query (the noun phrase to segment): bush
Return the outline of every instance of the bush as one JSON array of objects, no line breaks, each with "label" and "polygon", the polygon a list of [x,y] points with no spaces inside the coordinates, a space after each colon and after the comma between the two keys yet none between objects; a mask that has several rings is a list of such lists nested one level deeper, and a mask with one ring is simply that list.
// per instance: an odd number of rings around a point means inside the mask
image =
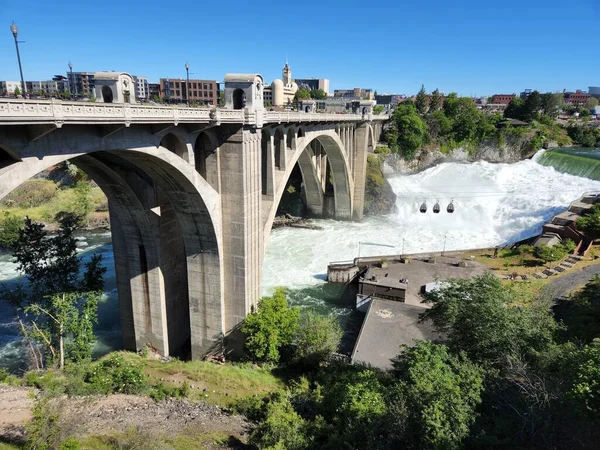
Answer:
[{"label": "bush", "polygon": [[23,225],[23,220],[22,220],[6,211],[4,213],[4,217],[0,223],[0,247],[7,249],[13,249],[15,246],[19,238],[19,233]]},{"label": "bush", "polygon": [[287,450],[296,450],[306,449],[308,443],[305,434],[306,422],[295,411],[288,397],[277,393],[273,398],[266,406],[265,419],[253,429],[250,435],[249,442],[259,448],[265,448]]},{"label": "bush", "polygon": [[280,349],[284,346],[291,344],[297,327],[299,316],[299,308],[289,308],[284,289],[278,287],[272,297],[263,297],[258,304],[258,310],[248,315],[241,329],[247,336],[245,348],[252,358],[262,361],[278,362],[280,358]]},{"label": "bush", "polygon": [[553,246],[548,246],[544,245],[535,247],[534,254],[536,258],[538,258],[547,263],[548,262],[556,261],[560,260],[566,256],[567,252],[565,248],[562,244],[557,244]]},{"label": "bush", "polygon": [[60,443],[61,437],[61,431],[59,425],[59,412],[51,406],[48,399],[42,397],[37,400],[33,409],[33,416],[30,422],[26,425],[27,435],[27,448],[34,450],[49,450],[56,449]]},{"label": "bush", "polygon": [[377,146],[374,151],[375,154],[379,154],[386,155],[390,154],[391,152],[390,148],[387,146]]},{"label": "bush", "polygon": [[338,350],[342,336],[342,330],[336,317],[332,315],[326,316],[322,316],[313,311],[309,310],[301,316],[296,333],[295,342],[296,347],[294,357],[297,364],[305,367],[316,368],[326,361]]},{"label": "bush", "polygon": [[149,386],[143,373],[142,368],[126,361],[122,355],[118,354],[113,354],[106,359],[101,361],[92,368],[85,376],[85,381],[95,386],[101,392],[106,394],[113,393],[138,394],[148,390]]}]

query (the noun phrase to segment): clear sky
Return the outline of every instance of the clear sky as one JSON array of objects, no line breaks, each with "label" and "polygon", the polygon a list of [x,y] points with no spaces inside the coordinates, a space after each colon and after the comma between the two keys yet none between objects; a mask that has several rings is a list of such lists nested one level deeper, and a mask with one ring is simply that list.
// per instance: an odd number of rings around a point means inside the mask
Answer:
[{"label": "clear sky", "polygon": [[0,80],[19,80],[13,37],[9,29],[12,20],[17,22],[25,80],[42,80],[67,71],[67,63],[71,60],[75,71],[116,70],[144,76],[155,82],[161,77],[185,77],[185,61],[190,63],[190,77],[222,80],[226,72],[260,72],[268,83],[279,77],[287,55],[294,77],[330,78],[331,89],[361,87],[376,89],[380,92],[414,94],[423,82],[428,91],[438,88],[447,93],[455,91],[463,95],[490,95],[494,93],[517,93],[526,87],[543,91],[586,89],[591,85],[600,85],[600,65],[598,37],[600,33],[600,0],[373,0],[360,2],[335,0],[267,1],[212,0],[146,1],[62,1],[0,0]]}]

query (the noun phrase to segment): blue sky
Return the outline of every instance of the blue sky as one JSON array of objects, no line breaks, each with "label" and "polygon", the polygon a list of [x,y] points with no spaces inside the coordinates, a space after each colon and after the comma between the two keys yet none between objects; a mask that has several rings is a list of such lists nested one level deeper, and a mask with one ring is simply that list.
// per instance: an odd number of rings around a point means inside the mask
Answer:
[{"label": "blue sky", "polygon": [[66,72],[68,61],[72,61],[75,71],[116,70],[147,76],[152,82],[161,77],[185,77],[184,63],[189,60],[191,77],[222,80],[226,72],[260,72],[268,82],[279,77],[287,55],[295,77],[322,77],[331,79],[331,88],[371,87],[379,92],[414,94],[423,82],[428,91],[438,88],[447,93],[455,91],[463,95],[486,95],[518,92],[526,87],[546,91],[583,89],[600,84],[600,61],[598,57],[598,37],[600,30],[600,0],[463,0],[323,1],[305,0],[293,2],[205,1],[62,1],[0,0],[0,71],[0,80],[19,80],[13,37],[8,28],[13,20],[19,25],[19,36],[24,75],[27,80],[51,79],[52,75]]}]

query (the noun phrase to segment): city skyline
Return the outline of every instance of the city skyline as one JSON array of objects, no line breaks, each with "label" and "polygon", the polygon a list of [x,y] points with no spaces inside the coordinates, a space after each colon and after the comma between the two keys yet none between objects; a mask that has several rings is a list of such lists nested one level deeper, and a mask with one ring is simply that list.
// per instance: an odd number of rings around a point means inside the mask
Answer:
[{"label": "city skyline", "polygon": [[[517,93],[526,88],[548,91],[577,90],[600,84],[600,74],[587,40],[586,29],[591,36],[600,19],[600,7],[591,0],[566,2],[532,0],[526,4],[508,0],[499,5],[483,5],[472,0],[461,0],[450,7],[444,1],[426,0],[418,5],[397,5],[386,2],[371,5],[368,13],[355,18],[352,4],[335,1],[325,5],[310,1],[295,14],[284,14],[284,8],[255,8],[233,0],[224,12],[213,4],[200,5],[184,2],[176,9],[177,23],[148,23],[141,20],[133,5],[120,5],[118,14],[111,8],[98,9],[86,4],[78,6],[77,12],[6,5],[4,17],[8,18],[4,34],[0,33],[0,59],[5,62],[0,71],[0,80],[19,80],[19,75],[13,38],[9,29],[12,19],[18,25],[21,56],[25,80],[49,80],[56,74],[66,75],[69,60],[76,72],[114,70],[147,77],[150,82],[158,82],[159,78],[185,78],[185,61],[190,63],[190,78],[222,80],[226,72],[260,72],[267,83],[280,76],[281,68],[287,59],[294,71],[294,78],[318,77],[331,79],[331,90],[358,87],[371,88],[381,93],[414,94],[423,83],[428,91],[457,92],[461,95],[487,96],[497,93]],[[569,17],[577,17],[577,32],[566,22]],[[151,6],[160,4],[149,1],[147,11],[157,10]],[[306,14],[302,11],[318,11],[322,15]]]}]

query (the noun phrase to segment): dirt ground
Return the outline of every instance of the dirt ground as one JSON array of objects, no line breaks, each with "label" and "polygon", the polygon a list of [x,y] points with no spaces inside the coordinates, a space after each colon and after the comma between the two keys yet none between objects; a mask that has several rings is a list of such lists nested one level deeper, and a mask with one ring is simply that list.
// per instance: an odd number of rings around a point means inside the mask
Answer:
[{"label": "dirt ground", "polygon": [[[158,438],[182,434],[221,434],[229,436],[229,442],[243,444],[247,439],[248,423],[244,417],[231,414],[217,406],[201,402],[173,399],[156,402],[147,397],[118,394],[107,396],[76,397],[72,398],[64,397],[53,400],[53,404],[59,412],[61,428],[70,435],[79,438],[86,436],[108,436],[133,430],[140,430],[149,435]],[[0,385],[0,441],[16,442],[24,440],[25,433],[24,424],[32,418],[32,410],[35,401],[33,389],[4,385]]]}]

